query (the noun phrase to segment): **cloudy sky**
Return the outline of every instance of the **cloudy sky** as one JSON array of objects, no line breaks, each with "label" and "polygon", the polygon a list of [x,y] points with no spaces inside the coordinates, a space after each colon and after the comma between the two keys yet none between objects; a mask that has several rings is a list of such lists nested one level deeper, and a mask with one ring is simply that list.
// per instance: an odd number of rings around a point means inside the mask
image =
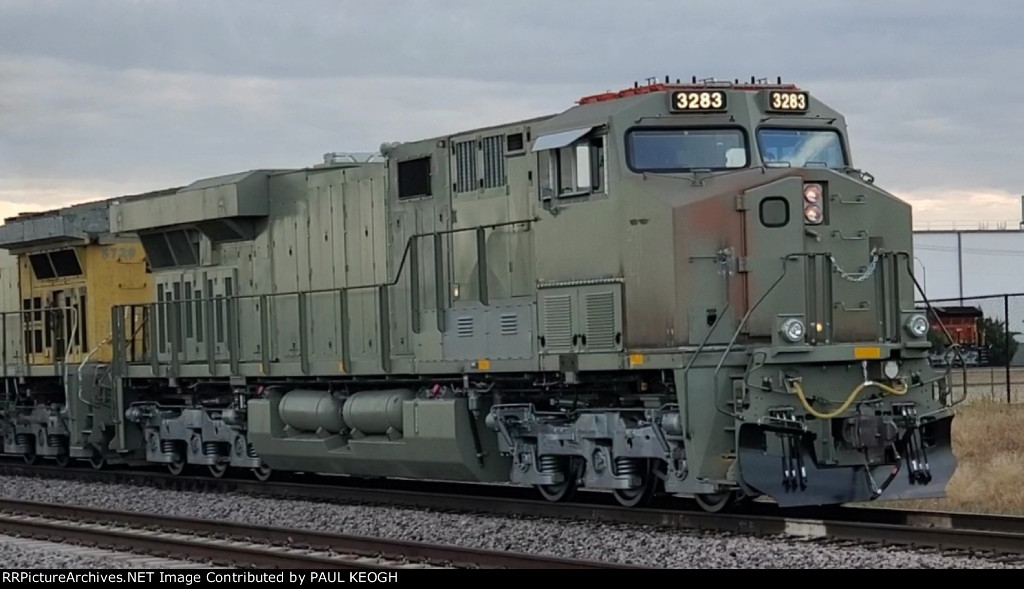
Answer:
[{"label": "cloudy sky", "polygon": [[875,174],[878,183],[913,202],[919,223],[1019,222],[1024,181],[1024,2],[765,0],[515,0],[360,0],[0,0],[0,215],[184,184],[199,178],[259,167],[284,167],[316,164],[327,151],[373,151],[384,141],[409,140],[563,110],[582,95],[625,87],[651,76],[740,78],[780,76],[803,86],[848,116],[855,164]]}]

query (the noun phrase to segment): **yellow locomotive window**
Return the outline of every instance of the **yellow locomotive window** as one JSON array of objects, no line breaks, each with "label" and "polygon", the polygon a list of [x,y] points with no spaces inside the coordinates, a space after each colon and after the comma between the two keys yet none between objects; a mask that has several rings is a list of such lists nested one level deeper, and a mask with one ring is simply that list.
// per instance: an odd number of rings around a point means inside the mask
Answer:
[{"label": "yellow locomotive window", "polygon": [[51,279],[57,276],[51,264],[49,257],[45,254],[34,254],[29,256],[29,260],[32,266],[36,278],[42,280]]},{"label": "yellow locomotive window", "polygon": [[50,253],[50,259],[57,275],[62,277],[67,276],[74,276],[82,274],[82,268],[74,250],[68,249],[55,251]]},{"label": "yellow locomotive window", "polygon": [[57,278],[61,277],[78,276],[82,275],[82,268],[74,249],[63,249],[55,251],[28,255],[29,260],[36,278],[42,280]]}]

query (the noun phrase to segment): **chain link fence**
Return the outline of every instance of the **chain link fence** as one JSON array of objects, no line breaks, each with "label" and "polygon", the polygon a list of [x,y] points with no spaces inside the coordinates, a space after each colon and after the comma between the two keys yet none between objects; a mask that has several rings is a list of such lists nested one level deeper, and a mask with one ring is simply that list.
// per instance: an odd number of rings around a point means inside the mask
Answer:
[{"label": "chain link fence", "polygon": [[[965,378],[967,401],[985,399],[1010,403],[1024,403],[1024,310],[1024,293],[930,300],[933,312],[928,314],[932,327],[930,338],[933,343],[931,362],[936,367],[951,366],[955,397],[963,395]],[[960,358],[953,349],[943,354],[943,343],[948,342],[946,333],[960,346]],[[918,301],[917,308],[927,309],[924,301]],[[946,328],[944,332],[937,321],[936,314]]]}]

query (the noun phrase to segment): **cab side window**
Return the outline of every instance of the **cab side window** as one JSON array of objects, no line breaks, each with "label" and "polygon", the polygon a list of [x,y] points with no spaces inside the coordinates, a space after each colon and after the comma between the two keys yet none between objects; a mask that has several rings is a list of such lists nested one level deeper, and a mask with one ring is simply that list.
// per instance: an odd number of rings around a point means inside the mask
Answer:
[{"label": "cab side window", "polygon": [[538,137],[534,147],[537,157],[537,176],[538,196],[541,201],[578,198],[605,192],[606,182],[606,169],[604,137],[584,130],[560,133]]}]

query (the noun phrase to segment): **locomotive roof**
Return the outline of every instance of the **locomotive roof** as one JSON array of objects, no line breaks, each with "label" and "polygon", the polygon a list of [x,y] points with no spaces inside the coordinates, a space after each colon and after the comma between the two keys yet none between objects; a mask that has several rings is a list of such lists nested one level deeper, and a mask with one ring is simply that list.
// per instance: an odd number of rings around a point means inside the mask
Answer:
[{"label": "locomotive roof", "polygon": [[34,218],[64,215],[70,213],[83,213],[107,209],[113,201],[129,201],[136,200],[178,192],[182,187],[173,187],[146,192],[120,196],[110,197],[89,201],[38,211],[23,212],[11,217],[5,217],[4,225],[23,221]]},{"label": "locomotive roof", "polygon": [[200,179],[174,192],[182,192],[198,190],[242,182],[248,178],[254,176],[267,176],[276,173],[294,171],[291,169],[252,169],[246,171],[227,174]]},{"label": "locomotive roof", "polygon": [[720,90],[751,91],[776,90],[799,91],[800,87],[791,83],[783,83],[781,78],[777,78],[776,83],[772,83],[765,79],[758,80],[752,76],[749,82],[740,82],[739,79],[719,81],[712,78],[699,80],[694,76],[688,84],[677,78],[673,84],[667,75],[664,82],[654,82],[653,78],[649,79],[647,85],[641,85],[636,81],[632,87],[615,92],[611,91],[585,96],[578,101],[579,105],[613,101],[634,96],[660,92],[666,92],[680,90]]},{"label": "locomotive roof", "polygon": [[[723,90],[756,92],[770,89],[799,90],[795,84],[784,84],[780,77],[773,83],[765,79],[750,78],[749,82],[737,79],[721,81],[712,78],[700,80],[693,76],[688,83],[676,78],[674,84],[667,75],[662,82],[648,79],[646,84],[634,83],[632,87],[583,96],[572,106],[560,112],[459,131],[435,137],[398,143],[416,143],[461,135],[480,133],[515,126],[532,125],[534,137],[558,131],[598,124],[653,97],[677,90]],[[129,202],[239,182],[251,175],[260,173],[270,175],[308,169],[345,165],[350,162],[328,161],[330,154],[326,154],[324,163],[304,168],[270,169],[254,169],[200,179],[187,185],[107,198],[43,211],[22,213],[16,216],[4,219],[4,225],[16,224],[33,218],[87,214],[98,208],[106,209],[113,202]]]},{"label": "locomotive roof", "polygon": [[755,93],[767,90],[801,91],[797,84],[783,83],[780,77],[774,83],[764,79],[751,78],[749,82],[742,82],[738,79],[731,81],[718,81],[713,79],[699,80],[694,76],[689,83],[677,79],[673,84],[667,76],[663,82],[655,82],[651,79],[645,86],[635,82],[632,87],[616,91],[609,91],[585,96],[579,99],[574,106],[558,114],[545,118],[536,128],[534,135],[592,125],[651,100],[662,100],[668,93],[681,90],[696,91],[714,90]]},{"label": "locomotive roof", "polygon": [[131,201],[177,192],[178,187],[147,192],[91,201],[42,211],[22,213],[16,216],[5,218],[0,228],[0,247],[5,249],[33,247],[59,247],[85,242],[109,231],[109,221],[108,210],[111,203],[116,200]]}]

